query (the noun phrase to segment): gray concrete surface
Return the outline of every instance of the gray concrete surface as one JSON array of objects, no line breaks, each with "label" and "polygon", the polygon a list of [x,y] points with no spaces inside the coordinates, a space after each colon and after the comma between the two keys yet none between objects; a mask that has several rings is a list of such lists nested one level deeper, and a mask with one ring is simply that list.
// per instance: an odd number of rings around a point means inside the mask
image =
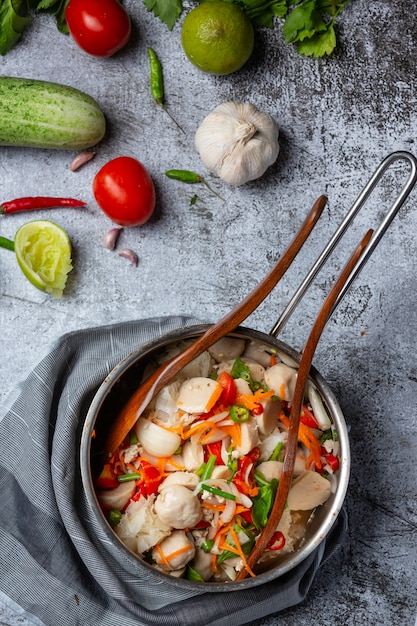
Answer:
[{"label": "gray concrete surface", "polygon": [[[297,285],[380,161],[394,150],[417,152],[416,49],[415,3],[411,0],[352,1],[338,22],[339,51],[327,60],[304,59],[283,42],[280,28],[257,31],[255,55],[242,71],[226,78],[204,75],[186,61],[181,47],[179,26],[170,32],[146,11],[141,1],[125,0],[134,24],[133,38],[127,50],[107,61],[86,56],[70,39],[59,34],[51,18],[37,17],[17,47],[0,61],[0,74],[45,79],[77,86],[97,99],[107,116],[108,132],[93,161],[75,174],[67,169],[74,153],[11,148],[0,148],[1,201],[24,195],[73,195],[87,200],[89,209],[15,215],[0,219],[0,234],[12,238],[20,223],[44,216],[65,226],[73,242],[75,267],[63,300],[54,300],[33,288],[22,275],[11,252],[1,251],[0,297],[0,391],[3,399],[61,334],[73,330],[130,319],[184,313],[214,322],[231,309],[267,272],[319,194],[328,194],[328,207],[312,237],[286,278],[246,324],[267,333]],[[349,538],[341,551],[321,570],[304,605],[260,621],[258,626],[355,626],[362,625],[397,626],[414,624],[417,611],[416,384],[417,319],[416,314],[417,194],[415,190],[327,327],[318,349],[314,363],[332,386],[339,399],[351,429],[352,471],[347,503],[350,520]],[[281,152],[277,162],[261,180],[236,188],[226,185],[206,171],[194,148],[193,137],[198,124],[214,106],[228,100],[249,101],[274,116],[280,128]],[[100,165],[122,153],[139,158],[152,173],[159,198],[154,218],[146,226],[124,230],[119,245],[136,250],[140,259],[137,269],[103,247],[102,237],[112,225],[95,204],[90,183]],[[396,167],[371,198],[367,211],[360,215],[334,258],[329,262],[280,338],[301,349],[314,316],[339,267],[365,230],[379,220],[403,180],[403,170]],[[164,65],[167,106],[185,129],[184,136],[149,97],[146,46],[156,49]],[[202,187],[191,187],[166,179],[164,171],[176,167],[200,171],[226,199],[222,203]],[[1,600],[0,621],[11,626],[30,623]],[[190,206],[192,194],[198,193],[197,204]]]}]

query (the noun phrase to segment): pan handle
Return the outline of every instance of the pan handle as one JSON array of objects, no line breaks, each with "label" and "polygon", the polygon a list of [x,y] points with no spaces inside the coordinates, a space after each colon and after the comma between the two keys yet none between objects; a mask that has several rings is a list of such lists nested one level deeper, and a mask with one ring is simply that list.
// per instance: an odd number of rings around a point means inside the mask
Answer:
[{"label": "pan handle", "polygon": [[274,325],[269,334],[277,337],[302,299],[308,288],[356,216],[388,169],[398,161],[407,161],[409,166],[409,176],[398,196],[374,233],[368,245],[363,252],[343,289],[339,295],[332,310],[333,313],[357,276],[368,260],[393,219],[408,197],[417,180],[417,160],[411,153],[404,151],[397,151],[389,155],[383,160],[359,195],[346,216],[300,285]]}]

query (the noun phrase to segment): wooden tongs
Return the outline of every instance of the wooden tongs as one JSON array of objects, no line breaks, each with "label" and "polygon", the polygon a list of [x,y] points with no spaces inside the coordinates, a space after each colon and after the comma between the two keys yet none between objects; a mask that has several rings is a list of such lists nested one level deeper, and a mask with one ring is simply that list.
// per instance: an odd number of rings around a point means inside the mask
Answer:
[{"label": "wooden tongs", "polygon": [[[187,364],[202,353],[221,338],[235,329],[252,313],[274,288],[290,266],[317,222],[328,199],[322,194],[314,204],[309,214],[291,243],[276,264],[262,282],[236,307],[182,352],[161,366],[140,385],[117,416],[109,431],[104,448],[104,459],[111,457],[113,453],[121,444],[156,393],[179,371]],[[407,198],[417,179],[417,159],[409,153],[400,151],[391,154],[383,160],[360,194],[348,213],[303,281],[271,331],[271,335],[276,337],[302,298],[306,290],[378,183],[390,166],[399,161],[407,161],[410,167],[410,174],[404,186],[371,239],[341,288],[334,305],[333,310],[338,304],[370,256],[398,211]]]}]

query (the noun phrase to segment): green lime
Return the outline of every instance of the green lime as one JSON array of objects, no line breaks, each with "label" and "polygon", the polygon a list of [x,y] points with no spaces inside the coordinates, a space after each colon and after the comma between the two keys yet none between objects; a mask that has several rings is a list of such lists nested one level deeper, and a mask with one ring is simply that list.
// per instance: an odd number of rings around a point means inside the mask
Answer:
[{"label": "green lime", "polygon": [[207,0],[190,11],[184,19],[182,30],[182,44],[185,54],[192,63],[201,70],[216,75],[227,75],[240,69],[251,56],[254,45],[254,31],[250,20],[237,5],[219,0]]},{"label": "green lime", "polygon": [[61,299],[66,283],[68,273],[72,270],[71,253],[71,242],[65,230],[53,222],[45,220],[38,220],[25,223],[17,230],[14,241],[15,253],[20,267],[27,278],[35,287],[56,297]]}]

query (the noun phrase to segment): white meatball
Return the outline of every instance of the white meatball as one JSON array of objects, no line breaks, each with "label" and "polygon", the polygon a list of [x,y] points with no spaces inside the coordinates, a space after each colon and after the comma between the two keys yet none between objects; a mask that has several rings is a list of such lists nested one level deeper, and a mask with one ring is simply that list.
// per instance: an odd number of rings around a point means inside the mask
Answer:
[{"label": "white meatball", "polygon": [[[177,530],[174,531],[166,538],[159,543],[159,551],[156,547],[152,551],[152,559],[159,565],[166,567],[168,562],[171,569],[175,571],[184,568],[187,563],[195,556],[195,546],[193,542],[184,531]],[[171,559],[170,554],[174,555]],[[177,551],[181,551],[179,555]]]},{"label": "white meatball", "polygon": [[190,528],[196,525],[202,519],[202,510],[198,497],[189,489],[181,485],[172,485],[162,490],[155,502],[155,510],[160,520],[174,528],[179,529]]}]

